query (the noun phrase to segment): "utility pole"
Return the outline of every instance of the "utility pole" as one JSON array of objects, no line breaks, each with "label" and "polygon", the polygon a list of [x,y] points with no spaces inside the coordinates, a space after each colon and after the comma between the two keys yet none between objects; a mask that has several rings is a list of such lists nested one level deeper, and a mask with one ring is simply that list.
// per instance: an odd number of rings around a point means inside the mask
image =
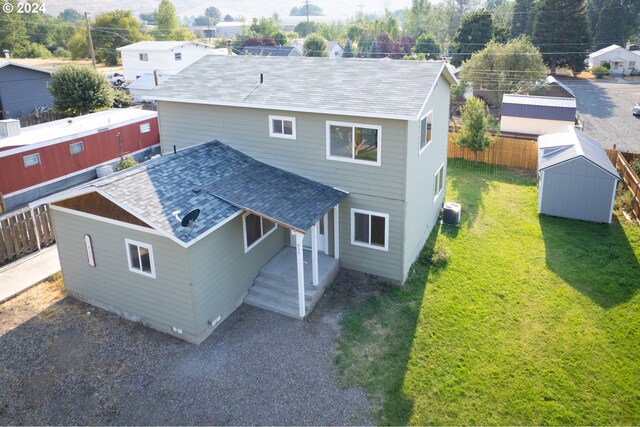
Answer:
[{"label": "utility pole", "polygon": [[89,13],[85,12],[85,17],[87,33],[88,38],[89,46],[92,62],[94,69],[96,68],[96,64],[95,55],[92,38],[90,25],[89,22],[88,18],[88,14]]},{"label": "utility pole", "polygon": [[307,23],[309,23],[309,0],[306,0],[306,15]]},{"label": "utility pole", "polygon": [[363,5],[362,3],[358,5],[358,7],[360,10],[360,14],[362,17],[363,13],[364,3]]}]

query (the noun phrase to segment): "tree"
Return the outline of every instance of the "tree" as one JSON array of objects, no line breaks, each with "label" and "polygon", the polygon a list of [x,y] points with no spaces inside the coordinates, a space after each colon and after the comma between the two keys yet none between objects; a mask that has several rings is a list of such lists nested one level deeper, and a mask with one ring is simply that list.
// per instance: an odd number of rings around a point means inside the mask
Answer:
[{"label": "tree", "polygon": [[145,22],[149,24],[155,24],[156,22],[155,13],[153,12],[149,13],[140,13],[139,16],[140,20]]},{"label": "tree", "polygon": [[58,16],[58,17],[64,21],[65,22],[77,22],[82,20],[83,19],[83,15],[81,13],[76,10],[72,8],[67,8],[60,12]]},{"label": "tree", "polygon": [[515,0],[511,30],[511,36],[515,38],[523,34],[530,36],[533,36],[533,23],[535,15],[535,5],[534,0]]},{"label": "tree", "polygon": [[556,73],[556,68],[565,65],[570,67],[575,73],[584,69],[584,61],[591,44],[591,37],[588,24],[584,0],[539,0],[537,13],[534,21],[533,40],[535,45],[539,47],[546,64],[550,67],[552,75]]},{"label": "tree", "polygon": [[368,56],[370,58],[382,58],[385,56],[378,44],[376,39],[373,39],[369,49]]},{"label": "tree", "polygon": [[307,14],[310,16],[321,16],[324,14],[323,10],[319,6],[309,3],[308,2],[308,6],[306,5],[298,7],[293,7],[288,15],[293,16],[306,16]]},{"label": "tree", "polygon": [[514,15],[514,9],[515,3],[513,0],[509,0],[503,2],[497,6],[493,12],[493,16],[494,24],[497,25],[504,26],[510,29],[512,28],[512,22]]},{"label": "tree", "polygon": [[278,14],[274,13],[271,18],[265,18],[263,17],[258,20],[257,18],[253,18],[252,23],[249,28],[244,31],[244,35],[250,37],[270,37],[272,38],[282,31],[281,28],[281,21]]},{"label": "tree", "polygon": [[326,40],[316,33],[312,33],[306,37],[303,47],[304,49],[304,56],[313,57],[325,57],[328,55],[326,51]]},{"label": "tree", "polygon": [[193,40],[196,36],[185,27],[180,25],[175,8],[169,0],[161,0],[157,10],[154,14],[157,26],[155,31],[153,32],[156,40]]},{"label": "tree", "polygon": [[221,19],[221,14],[219,9],[214,6],[209,6],[205,11],[204,15],[209,18],[211,18],[210,21],[210,25],[216,25]]},{"label": "tree", "polygon": [[287,36],[284,33],[280,32],[281,33],[277,33],[273,38],[274,39],[277,46],[283,46],[287,44],[288,42]]},{"label": "tree", "polygon": [[232,16],[228,14],[224,16],[223,20],[226,22],[232,22],[234,21],[234,17],[232,17]]},{"label": "tree", "polygon": [[[131,11],[119,10],[115,10],[98,15],[92,25],[92,35],[96,59],[100,62],[113,66],[118,65],[119,54],[116,48],[137,42],[151,39],[148,35],[143,34],[140,30],[140,22],[133,15]],[[83,33],[86,41],[86,31],[84,25],[78,28],[77,33]]]},{"label": "tree", "polygon": [[480,10],[464,16],[453,40],[451,51],[453,55],[451,63],[459,67],[465,59],[469,58],[471,54],[479,50],[483,49],[493,36],[493,22],[491,14],[488,11]]},{"label": "tree", "polygon": [[506,43],[511,39],[510,34],[511,32],[509,27],[497,25],[493,24],[493,35],[492,39],[499,43]]},{"label": "tree", "polygon": [[422,34],[416,41],[415,45],[413,49],[413,53],[419,54],[420,53],[424,54],[426,58],[431,59],[439,59],[440,54],[442,50],[441,46],[432,34]]},{"label": "tree", "polygon": [[311,21],[301,21],[294,27],[293,31],[299,34],[300,37],[305,37],[310,34],[318,32],[318,23]]},{"label": "tree", "polygon": [[594,43],[595,49],[600,49],[608,46],[614,43],[625,47],[625,42],[628,37],[627,28],[627,19],[628,13],[622,1],[618,0],[604,0],[600,11],[599,18],[595,27],[594,38]]},{"label": "tree", "polygon": [[[24,23],[18,13],[2,13],[2,25],[0,25],[0,50],[8,49],[13,56],[19,57],[26,52],[29,42]],[[10,0],[6,3],[14,5],[14,11],[17,6],[17,0]]]},{"label": "tree", "polygon": [[477,163],[477,154],[490,146],[495,142],[495,138],[489,132],[490,126],[489,113],[486,104],[481,99],[474,97],[470,97],[462,108],[462,125],[455,143],[470,150],[474,153],[474,159]]},{"label": "tree", "polygon": [[503,93],[522,92],[527,90],[546,77],[548,70],[539,51],[526,36],[521,36],[505,44],[501,44],[494,41],[489,42],[484,49],[473,54],[471,58],[464,62],[461,75],[462,79],[473,83],[474,88],[488,92],[487,99],[491,104],[500,106]]},{"label": "tree", "polygon": [[67,116],[72,116],[81,115],[100,110],[106,109],[111,107],[113,103],[113,91],[104,76],[90,66],[83,66],[72,64],[68,64],[58,68],[52,73],[48,88],[54,99],[54,108]]},{"label": "tree", "polygon": [[345,58],[353,58],[354,56],[353,48],[352,45],[351,40],[348,39],[345,45],[345,48],[344,48],[342,57]]},{"label": "tree", "polygon": [[[587,12],[587,17],[589,22],[591,33],[595,35],[598,22],[602,11],[602,6],[605,0],[587,0],[587,6],[586,4]],[[596,37],[596,44],[598,41]]]}]

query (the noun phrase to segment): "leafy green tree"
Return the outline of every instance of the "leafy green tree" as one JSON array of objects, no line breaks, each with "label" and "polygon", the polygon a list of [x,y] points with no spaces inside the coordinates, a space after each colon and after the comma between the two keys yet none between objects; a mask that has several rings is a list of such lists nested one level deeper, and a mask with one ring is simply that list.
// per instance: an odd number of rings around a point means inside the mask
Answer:
[{"label": "leafy green tree", "polygon": [[65,22],[76,22],[81,21],[84,17],[81,13],[76,10],[72,8],[67,8],[60,12],[58,16],[58,17],[64,21]]},{"label": "leafy green tree", "polygon": [[505,26],[495,25],[494,23],[493,28],[493,35],[492,39],[499,43],[507,43],[511,38],[510,34],[511,34],[510,28]]},{"label": "leafy green tree", "polygon": [[123,90],[116,89],[112,89],[113,101],[111,107],[114,108],[125,108],[131,105],[133,101],[132,97],[127,93]]},{"label": "leafy green tree", "polygon": [[[148,35],[143,34],[140,30],[140,23],[133,15],[131,11],[119,10],[115,10],[98,15],[92,25],[92,33],[95,55],[97,61],[113,66],[118,65],[119,54],[116,48],[137,42],[151,39]],[[78,31],[85,33],[84,27],[79,27]]]},{"label": "leafy green tree", "polygon": [[221,14],[219,9],[214,6],[209,6],[205,11],[204,15],[211,19],[210,20],[211,24],[209,25],[216,25],[221,19]]},{"label": "leafy green tree", "polygon": [[155,24],[156,20],[154,11],[150,13],[140,13],[139,16],[140,20],[150,24]]},{"label": "leafy green tree", "polygon": [[156,40],[193,40],[196,36],[185,27],[180,25],[175,8],[169,0],[161,0],[157,10],[154,14],[157,27],[153,33]]},{"label": "leafy green tree", "polygon": [[584,0],[539,0],[537,4],[537,13],[534,21],[533,40],[534,44],[539,47],[545,61],[551,70],[552,75],[556,73],[556,68],[562,66],[569,66],[575,73],[584,69],[584,61],[591,44],[591,36],[588,24]]},{"label": "leafy green tree", "polygon": [[344,48],[342,57],[345,58],[353,58],[354,56],[353,47],[351,42],[352,41],[348,39],[345,45],[345,48]]},{"label": "leafy green tree", "polygon": [[273,38],[274,39],[277,46],[283,46],[287,44],[288,42],[287,36],[284,33],[280,32],[281,33],[277,33]]},{"label": "leafy green tree", "polygon": [[512,23],[514,15],[515,0],[506,0],[498,5],[493,12],[494,25],[498,25],[506,27],[510,29],[512,28]]},{"label": "leafy green tree", "polygon": [[305,5],[298,7],[293,7],[288,15],[293,16],[306,16],[307,14],[310,16],[321,16],[324,14],[323,10],[319,6],[309,3],[308,7]]},{"label": "leafy green tree", "polygon": [[493,22],[491,14],[488,11],[480,10],[464,16],[453,40],[451,51],[452,53],[452,65],[460,66],[465,59],[469,58],[471,54],[479,50],[483,49],[493,36]]},{"label": "leafy green tree", "polygon": [[203,15],[195,18],[193,24],[196,26],[205,26],[212,25],[209,17]]},{"label": "leafy green tree", "polygon": [[419,54],[420,53],[424,54],[426,58],[431,59],[438,59],[442,51],[443,50],[433,34],[422,34],[416,41],[415,45],[413,49],[413,53]]},{"label": "leafy green tree", "polygon": [[480,89],[487,92],[487,99],[491,104],[500,106],[503,94],[527,90],[546,77],[548,70],[539,51],[526,36],[521,36],[504,44],[491,40],[484,49],[473,54],[471,58],[464,62],[461,76],[463,80],[473,82],[474,88]]},{"label": "leafy green tree", "polygon": [[257,18],[253,18],[252,23],[248,29],[244,33],[245,36],[250,37],[269,37],[273,38],[276,35],[281,32],[281,21],[278,14],[274,13],[270,18],[265,18],[263,17],[258,20]]},{"label": "leafy green tree", "polygon": [[228,14],[224,16],[223,20],[226,22],[232,22],[234,21],[234,17],[232,17],[232,16]]},{"label": "leafy green tree", "polygon": [[[25,54],[29,44],[29,39],[27,35],[24,23],[19,14],[15,13],[2,13],[2,19],[0,27],[0,50],[9,49],[12,56],[19,57]],[[15,10],[17,7],[17,0],[10,0],[4,3],[13,4]]]},{"label": "leafy green tree", "polygon": [[305,37],[312,33],[316,33],[319,26],[317,22],[311,21],[301,21],[294,27],[293,31],[299,34],[300,37]]},{"label": "leafy green tree", "polygon": [[104,76],[90,66],[83,66],[72,64],[68,64],[58,68],[52,73],[48,88],[54,99],[54,108],[67,116],[72,116],[81,115],[100,110],[106,109],[111,107],[113,103],[113,91]]},{"label": "leafy green tree", "polygon": [[464,147],[470,150],[474,153],[474,160],[477,162],[478,153],[483,151],[495,142],[495,137],[492,136],[489,131],[491,127],[488,109],[485,103],[480,98],[472,97],[467,100],[462,108],[462,125],[459,133],[455,141],[457,145]]},{"label": "leafy green tree", "polygon": [[617,44],[621,46],[625,46],[625,42],[628,38],[627,27],[628,15],[628,11],[621,0],[604,0],[600,11],[599,18],[595,27],[594,40],[595,49],[600,49],[608,46],[612,44]]},{"label": "leafy green tree", "polygon": [[533,23],[535,15],[535,0],[515,0],[511,30],[511,36],[515,38],[523,34],[530,36],[533,36]]},{"label": "leafy green tree", "polygon": [[325,57],[328,55],[326,51],[326,40],[316,33],[312,33],[306,37],[303,47],[304,51],[304,56],[311,57]]}]

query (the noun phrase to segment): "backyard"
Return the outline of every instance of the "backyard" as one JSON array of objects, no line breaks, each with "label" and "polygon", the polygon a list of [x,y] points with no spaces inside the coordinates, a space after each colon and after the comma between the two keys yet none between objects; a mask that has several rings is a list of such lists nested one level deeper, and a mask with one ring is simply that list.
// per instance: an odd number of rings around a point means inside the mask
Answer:
[{"label": "backyard", "polygon": [[609,226],[537,215],[537,192],[533,176],[513,170],[450,159],[446,200],[460,202],[464,208],[461,227],[444,226],[431,239],[404,287],[392,289],[352,308],[343,318],[336,359],[342,386],[362,387],[369,396],[379,423],[397,425],[589,425],[640,424],[640,230],[616,215]]}]

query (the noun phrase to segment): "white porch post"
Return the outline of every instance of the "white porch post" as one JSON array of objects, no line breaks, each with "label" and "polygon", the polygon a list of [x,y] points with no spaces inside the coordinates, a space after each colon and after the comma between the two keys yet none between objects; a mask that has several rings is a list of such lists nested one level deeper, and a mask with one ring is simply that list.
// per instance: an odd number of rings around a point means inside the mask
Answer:
[{"label": "white porch post", "polygon": [[294,232],[295,234],[296,245],[297,265],[297,273],[299,308],[299,314],[302,319],[305,315],[305,299],[304,276],[303,246],[304,234],[299,232]]},{"label": "white porch post", "polygon": [[324,238],[324,251],[325,255],[329,256],[329,246],[328,248],[329,243],[328,232],[329,234],[328,221],[328,213],[326,213],[323,217]]},{"label": "white porch post", "polygon": [[335,259],[339,259],[339,205],[337,205],[333,208],[334,214],[334,257]]},{"label": "white porch post", "polygon": [[311,227],[312,255],[312,282],[314,286],[318,286],[319,282],[318,265],[318,232],[319,222],[317,222]]}]

